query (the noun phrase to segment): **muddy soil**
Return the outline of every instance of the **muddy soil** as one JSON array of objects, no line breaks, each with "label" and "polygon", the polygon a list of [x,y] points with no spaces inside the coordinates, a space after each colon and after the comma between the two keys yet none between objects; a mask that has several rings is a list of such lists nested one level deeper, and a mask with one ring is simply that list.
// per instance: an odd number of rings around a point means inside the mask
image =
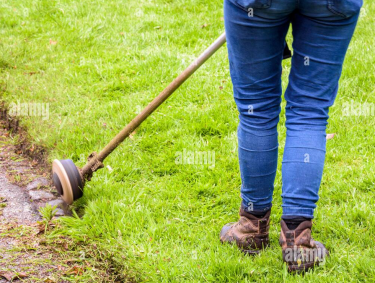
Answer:
[{"label": "muddy soil", "polygon": [[69,213],[68,207],[57,195],[52,185],[50,174],[45,166],[36,159],[32,159],[21,151],[16,143],[19,142],[19,136],[14,136],[5,127],[4,123],[0,123],[0,283],[20,279],[30,282],[44,281],[49,282],[64,282],[52,277],[59,271],[59,267],[52,259],[60,256],[40,245],[43,237],[39,236],[45,229],[39,209],[49,204],[55,208],[55,217],[60,217]]}]

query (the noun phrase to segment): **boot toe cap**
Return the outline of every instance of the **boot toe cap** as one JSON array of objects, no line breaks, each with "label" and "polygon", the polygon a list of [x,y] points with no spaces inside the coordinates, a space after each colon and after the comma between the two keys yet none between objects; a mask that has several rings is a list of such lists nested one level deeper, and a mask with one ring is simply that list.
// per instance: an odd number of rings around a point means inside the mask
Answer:
[{"label": "boot toe cap", "polygon": [[329,252],[327,248],[326,249],[325,245],[318,241],[315,241],[315,244],[318,250],[318,255],[320,252],[320,257],[321,255],[322,259],[329,256]]},{"label": "boot toe cap", "polygon": [[220,238],[221,242],[233,242],[234,240],[232,236],[230,234],[230,230],[232,227],[234,223],[229,223],[225,225],[224,225],[220,232]]}]

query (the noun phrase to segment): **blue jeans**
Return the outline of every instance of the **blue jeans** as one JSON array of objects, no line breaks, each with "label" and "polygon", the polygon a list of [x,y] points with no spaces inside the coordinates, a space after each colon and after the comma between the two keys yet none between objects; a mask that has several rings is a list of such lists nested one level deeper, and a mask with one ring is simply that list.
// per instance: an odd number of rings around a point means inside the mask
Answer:
[{"label": "blue jeans", "polygon": [[286,141],[282,165],[282,196],[283,218],[298,216],[312,218],[318,197],[318,193],[322,177],[326,150],[326,129],[329,107],[333,105],[338,89],[338,84],[345,55],[359,16],[362,0],[224,0],[224,15],[231,76],[233,84],[234,98],[239,112],[238,141],[238,150],[242,184],[241,189],[242,205],[249,210],[265,211],[271,208],[278,157],[278,139],[277,126],[279,119],[282,90],[281,82],[282,58],[286,34],[291,23],[293,31],[293,53],[288,86],[285,93],[286,107]]}]

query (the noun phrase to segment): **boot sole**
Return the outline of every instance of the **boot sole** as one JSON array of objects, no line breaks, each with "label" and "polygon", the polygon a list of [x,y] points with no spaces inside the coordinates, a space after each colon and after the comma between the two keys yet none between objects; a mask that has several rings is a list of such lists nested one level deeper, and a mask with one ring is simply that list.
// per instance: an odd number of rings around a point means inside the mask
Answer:
[{"label": "boot sole", "polygon": [[[299,265],[295,263],[290,263],[286,262],[288,265],[288,269],[289,273],[303,273],[309,271],[309,270],[319,266],[319,261],[315,261],[317,262],[302,263]],[[327,259],[330,255],[327,249],[326,252],[325,259]]]},{"label": "boot sole", "polygon": [[254,256],[260,254],[260,252],[263,250],[243,250],[241,249],[242,252],[246,255]]},{"label": "boot sole", "polygon": [[269,244],[265,246],[261,249],[257,250],[249,250],[241,249],[240,247],[240,250],[244,253],[246,254],[244,255],[250,255],[252,256],[260,254],[261,252],[270,246]]},{"label": "boot sole", "polygon": [[288,272],[291,273],[302,273],[306,272],[311,269],[318,266],[318,264],[316,263],[306,263],[304,264],[299,264],[301,265],[293,264],[288,265]]}]

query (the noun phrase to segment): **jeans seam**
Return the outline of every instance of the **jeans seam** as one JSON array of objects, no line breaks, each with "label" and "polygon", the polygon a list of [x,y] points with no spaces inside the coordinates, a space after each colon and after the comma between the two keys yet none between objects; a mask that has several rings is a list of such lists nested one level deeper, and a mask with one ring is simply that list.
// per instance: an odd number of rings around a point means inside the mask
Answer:
[{"label": "jeans seam", "polygon": [[[245,11],[246,12],[247,12],[250,10],[248,9],[253,7],[245,7],[241,5],[236,1],[233,1],[232,4],[233,4],[239,8]],[[269,9],[272,5],[272,0],[268,0],[268,5],[264,7],[255,8],[258,9],[262,10],[266,9]]]},{"label": "jeans seam", "polygon": [[320,165],[322,163],[316,162],[307,162],[296,160],[291,160],[287,161],[282,161],[282,164],[288,164],[293,163],[293,164],[297,163],[308,164],[316,164]]},{"label": "jeans seam", "polygon": [[245,151],[250,152],[272,152],[278,149],[279,147],[279,146],[269,149],[262,150],[258,149],[254,149],[254,150],[247,149],[241,146],[239,146],[239,148]]},{"label": "jeans seam", "polygon": [[285,146],[284,149],[284,151],[289,148],[292,149],[298,148],[301,149],[310,149],[319,151],[326,152],[326,150],[324,149],[322,149],[311,147],[295,146]]},{"label": "jeans seam", "polygon": [[[246,175],[252,178],[256,178],[268,176],[275,174],[276,174],[277,170],[274,171],[269,173],[257,175]],[[250,187],[246,187],[246,186],[242,184],[243,187],[248,188]]]},{"label": "jeans seam", "polygon": [[330,11],[335,14],[341,16],[345,18],[346,18],[348,17],[344,14],[338,11],[334,8],[334,4],[333,4],[332,0],[328,0],[327,2],[327,6]]}]

